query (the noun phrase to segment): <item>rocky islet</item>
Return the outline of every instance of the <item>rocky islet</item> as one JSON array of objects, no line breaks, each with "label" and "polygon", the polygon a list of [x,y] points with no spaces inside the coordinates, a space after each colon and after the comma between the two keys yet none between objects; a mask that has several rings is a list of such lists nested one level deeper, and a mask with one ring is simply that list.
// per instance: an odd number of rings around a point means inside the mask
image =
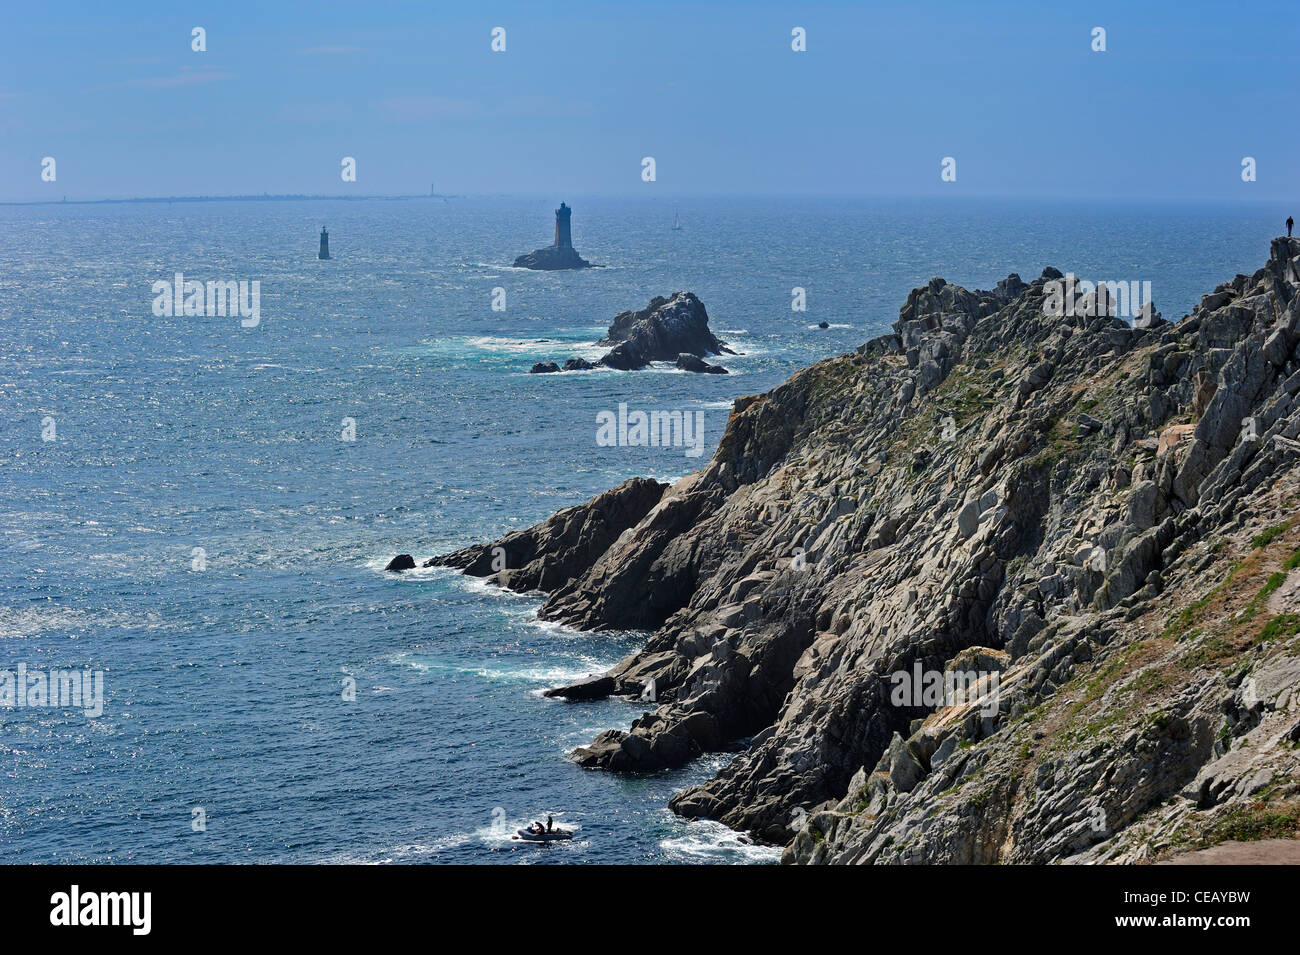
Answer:
[{"label": "rocky islet", "polygon": [[642,369],[654,362],[672,362],[683,370],[702,373],[726,374],[726,368],[703,361],[705,356],[736,354],[724,342],[716,338],[709,329],[707,310],[698,297],[690,291],[679,291],[670,297],[656,296],[643,309],[623,311],[615,317],[606,334],[596,345],[611,347],[595,364],[580,358],[569,358],[562,366],[555,362],[538,362],[530,368],[531,373],[553,373],[563,371],[585,371],[600,367],[629,371]]}]

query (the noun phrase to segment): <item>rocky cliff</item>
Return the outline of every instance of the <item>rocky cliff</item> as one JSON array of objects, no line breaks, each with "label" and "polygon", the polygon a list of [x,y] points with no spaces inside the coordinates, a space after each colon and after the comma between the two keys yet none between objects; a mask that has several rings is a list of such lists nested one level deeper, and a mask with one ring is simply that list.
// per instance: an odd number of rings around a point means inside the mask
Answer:
[{"label": "rocky cliff", "polygon": [[[629,730],[610,730],[573,754],[582,765],[634,773],[679,765],[708,750],[737,749],[737,756],[711,781],[677,794],[671,808],[786,844],[786,862],[945,863],[1137,861],[1233,839],[1300,834],[1300,520],[1300,240],[1275,239],[1265,267],[1222,284],[1177,324],[1147,317],[1137,328],[1087,306],[1061,315],[1047,304],[1066,279],[1052,268],[1028,285],[1013,274],[990,291],[970,291],[937,278],[910,294],[891,333],[803,371],[767,394],[738,399],[712,462],[670,487],[634,481],[504,540],[506,585],[547,590],[541,616],[583,629],[642,628],[652,632],[644,648],[599,678],[551,692],[572,699],[624,694],[655,700]],[[471,573],[492,574],[488,544],[443,559]],[[969,676],[965,694],[918,692],[931,679],[949,689]]]}]

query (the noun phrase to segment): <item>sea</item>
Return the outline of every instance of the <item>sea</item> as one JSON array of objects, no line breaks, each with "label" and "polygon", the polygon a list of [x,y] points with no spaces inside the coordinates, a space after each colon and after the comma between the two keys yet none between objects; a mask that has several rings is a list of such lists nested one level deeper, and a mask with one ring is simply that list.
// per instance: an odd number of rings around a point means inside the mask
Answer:
[{"label": "sea", "polygon": [[[989,288],[1013,271],[1029,282],[1048,265],[1094,280],[1150,282],[1156,309],[1176,320],[1218,283],[1261,267],[1288,211],[1262,204],[828,198],[625,199],[562,196],[0,205],[0,850],[6,863],[227,863],[732,864],[777,862],[779,852],[713,822],[686,822],[666,809],[672,793],[712,777],[732,756],[712,753],[676,771],[632,777],[579,769],[566,755],[607,728],[625,728],[647,705],[621,700],[572,703],[543,698],[543,690],[603,670],[641,645],[640,632],[578,632],[537,619],[541,595],[514,595],[445,570],[383,571],[398,552],[423,558],[526,527],[637,474],[670,482],[701,466],[716,447],[735,397],[767,391],[810,363],[851,350],[889,328],[910,290],[938,275],[969,288]],[[615,315],[681,289],[700,296],[714,332],[739,354],[721,357],[730,375],[697,375],[658,365],[645,370],[529,375],[533,362],[601,355],[597,342]],[[702,413],[704,454],[597,441],[597,417],[636,409]],[[186,280],[243,283],[257,316],[188,314],[158,299],[179,272]],[[515,256],[550,243],[559,200],[572,205],[574,246],[600,269],[552,274],[511,268]],[[38,675],[70,670],[102,695],[22,695]],[[545,847],[511,838],[517,829],[549,814],[575,838]],[[329,228],[331,260],[317,260],[320,228]]]}]

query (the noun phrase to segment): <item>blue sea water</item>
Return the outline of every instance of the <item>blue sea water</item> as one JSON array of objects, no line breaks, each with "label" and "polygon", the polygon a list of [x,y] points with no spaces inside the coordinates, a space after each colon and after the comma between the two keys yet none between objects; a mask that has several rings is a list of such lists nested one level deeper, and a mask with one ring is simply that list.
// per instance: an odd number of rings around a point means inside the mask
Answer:
[{"label": "blue sea water", "polygon": [[[1217,283],[1260,266],[1287,210],[1251,205],[1104,204],[767,199],[622,201],[569,197],[576,248],[603,270],[541,274],[509,268],[514,256],[550,242],[554,200],[516,198],[390,201],[236,202],[0,207],[0,669],[102,668],[107,701],[98,717],[63,708],[0,708],[0,841],[6,862],[148,862],[727,863],[772,861],[778,856],[713,823],[685,823],[665,809],[672,792],[712,775],[728,757],[713,755],[677,771],[637,779],[580,770],[564,756],[605,728],[623,727],[645,707],[622,701],[574,704],[543,699],[542,689],[605,668],[639,645],[638,633],[577,633],[535,620],[538,597],[506,594],[441,570],[388,575],[381,568],[398,551],[422,557],[521,528],[636,474],[671,480],[700,465],[680,448],[598,447],[595,415],[618,408],[703,411],[710,454],[735,396],[767,390],[810,362],[848,350],[888,328],[909,290],[934,276],[985,289],[1013,270],[1029,281],[1048,264],[1092,279],[1151,280],[1156,307],[1176,319]],[[601,353],[592,346],[616,313],[684,288],[705,301],[714,331],[742,354],[724,359],[731,376],[696,376],[669,370],[528,376],[533,361]],[[151,285],[180,271],[189,279],[260,281],[261,324],[245,329],[235,317],[155,317]],[[545,848],[511,842],[509,832],[548,813],[579,831],[573,842]],[[330,228],[333,260],[315,259],[320,225]],[[806,288],[808,311],[792,312],[792,288]],[[505,289],[506,310],[492,310],[493,289]],[[355,441],[341,440],[345,417],[355,421]]]}]

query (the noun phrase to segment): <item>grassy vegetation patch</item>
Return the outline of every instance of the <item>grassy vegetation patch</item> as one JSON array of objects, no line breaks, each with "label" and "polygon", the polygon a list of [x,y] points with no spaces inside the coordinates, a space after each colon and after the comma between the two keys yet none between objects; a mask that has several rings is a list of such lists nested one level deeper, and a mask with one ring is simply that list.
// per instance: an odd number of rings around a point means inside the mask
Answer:
[{"label": "grassy vegetation patch", "polygon": [[[1192,666],[1207,665],[1247,651],[1267,641],[1291,638],[1300,632],[1300,614],[1284,614],[1270,618],[1265,615],[1270,597],[1287,582],[1289,573],[1300,568],[1300,548],[1293,552],[1283,565],[1283,570],[1266,574],[1268,564],[1277,559],[1268,552],[1270,545],[1295,528],[1299,519],[1291,519],[1268,528],[1253,538],[1251,552],[1232,567],[1224,581],[1176,614],[1165,627],[1164,634],[1197,645],[1185,661]],[[1246,599],[1250,587],[1263,577],[1265,582]],[[1234,605],[1241,608],[1235,613],[1231,612]]]},{"label": "grassy vegetation patch", "polygon": [[1237,619],[1242,622],[1248,622],[1254,619],[1267,603],[1269,596],[1277,590],[1287,580],[1287,574],[1279,572],[1271,574],[1266,583],[1243,610]]},{"label": "grassy vegetation patch", "polygon": [[1193,667],[1203,666],[1218,660],[1224,659],[1240,651],[1238,646],[1232,641],[1221,635],[1215,635],[1206,637],[1197,648],[1187,658],[1187,663]]},{"label": "grassy vegetation patch", "polygon": [[1283,614],[1274,617],[1267,623],[1261,632],[1259,640],[1263,642],[1280,639],[1285,639],[1300,633],[1300,614]]},{"label": "grassy vegetation patch", "polygon": [[1257,549],[1266,546],[1274,540],[1286,533],[1294,523],[1294,518],[1280,524],[1270,527],[1252,539],[1252,546]]},{"label": "grassy vegetation patch", "polygon": [[1271,807],[1264,803],[1256,803],[1251,806],[1230,810],[1215,823],[1206,834],[1206,841],[1212,844],[1228,841],[1255,841],[1272,838],[1289,838],[1300,836],[1300,804],[1283,804]]},{"label": "grassy vegetation patch", "polygon": [[1201,622],[1206,610],[1215,599],[1226,594],[1230,585],[1243,566],[1245,561],[1233,565],[1225,579],[1202,597],[1180,611],[1166,627],[1162,636],[1169,638],[1180,639],[1197,624]]},{"label": "grassy vegetation patch", "polygon": [[1044,427],[1040,429],[1044,434],[1045,442],[1044,448],[1032,459],[1031,467],[1036,470],[1040,469],[1053,470],[1061,460],[1073,458],[1079,451],[1081,446],[1077,431],[1077,424],[1073,415],[1067,413],[1054,418]]},{"label": "grassy vegetation patch", "polygon": [[[926,447],[938,440],[943,426],[942,419],[951,414],[955,428],[960,431],[993,407],[989,399],[993,394],[986,376],[959,366],[925,398],[924,410],[903,420],[896,430],[890,456],[899,455],[905,457],[918,447]],[[945,413],[939,414],[941,408]]]},{"label": "grassy vegetation patch", "polygon": [[817,376],[813,382],[809,392],[811,410],[817,420],[824,421],[839,414],[844,404],[851,385],[855,383],[859,371],[854,365],[850,356],[841,356],[830,360],[817,370]]}]

